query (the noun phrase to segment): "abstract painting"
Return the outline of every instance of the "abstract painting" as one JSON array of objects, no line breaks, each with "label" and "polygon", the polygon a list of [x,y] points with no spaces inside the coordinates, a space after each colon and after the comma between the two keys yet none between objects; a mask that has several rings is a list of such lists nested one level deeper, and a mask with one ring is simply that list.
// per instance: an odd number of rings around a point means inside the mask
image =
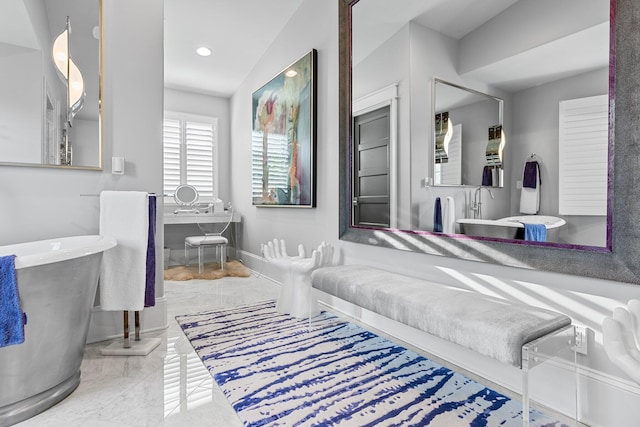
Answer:
[{"label": "abstract painting", "polygon": [[312,49],[309,53],[285,69],[258,90],[253,93],[252,106],[253,113],[252,146],[252,202],[254,206],[303,207],[315,207],[316,95],[316,84],[315,80],[317,51]]}]

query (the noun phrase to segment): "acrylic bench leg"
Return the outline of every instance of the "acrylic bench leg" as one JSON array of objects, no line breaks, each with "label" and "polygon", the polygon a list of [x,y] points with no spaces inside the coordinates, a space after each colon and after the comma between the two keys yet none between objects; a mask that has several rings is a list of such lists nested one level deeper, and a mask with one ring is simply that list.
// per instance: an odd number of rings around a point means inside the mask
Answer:
[{"label": "acrylic bench leg", "polygon": [[529,384],[528,369],[523,366],[522,373],[522,411],[523,427],[529,427],[530,423],[529,416],[530,405],[529,398]]},{"label": "acrylic bench leg", "polygon": [[563,352],[567,350],[572,351],[573,355],[571,362],[573,366],[576,388],[574,395],[576,406],[572,424],[577,425],[577,417],[578,413],[577,398],[578,386],[577,356],[574,348],[575,342],[575,326],[570,325],[566,327],[523,345],[522,350],[522,408],[523,426],[528,427],[530,424],[530,389],[529,372],[535,367],[549,360],[558,356]]}]

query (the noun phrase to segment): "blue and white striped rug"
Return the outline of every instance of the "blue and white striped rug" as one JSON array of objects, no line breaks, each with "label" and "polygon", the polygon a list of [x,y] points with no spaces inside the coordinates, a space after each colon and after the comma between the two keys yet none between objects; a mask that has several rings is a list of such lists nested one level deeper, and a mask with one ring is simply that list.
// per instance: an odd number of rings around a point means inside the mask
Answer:
[{"label": "blue and white striped rug", "polygon": [[[445,426],[522,426],[521,404],[466,377],[360,327],[328,313],[323,313],[314,319],[309,330],[308,322],[275,312],[275,301],[175,317],[194,348],[246,426]],[[541,427],[561,426],[558,422],[534,410],[531,415],[531,425]]]}]

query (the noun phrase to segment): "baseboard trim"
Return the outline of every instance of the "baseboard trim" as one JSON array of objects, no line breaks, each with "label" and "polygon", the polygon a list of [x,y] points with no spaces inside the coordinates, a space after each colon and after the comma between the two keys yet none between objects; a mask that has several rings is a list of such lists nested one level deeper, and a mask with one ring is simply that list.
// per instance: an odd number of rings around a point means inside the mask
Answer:
[{"label": "baseboard trim", "polygon": [[610,387],[615,388],[621,391],[632,394],[640,398],[640,386],[631,380],[628,380],[587,367],[579,366],[578,369],[578,373],[586,378],[603,384]]},{"label": "baseboard trim", "polygon": [[275,268],[261,255],[256,255],[252,253],[241,250],[237,250],[237,257],[241,262],[255,273],[259,277],[264,277],[278,284],[282,284],[281,274],[282,274],[280,270]]}]

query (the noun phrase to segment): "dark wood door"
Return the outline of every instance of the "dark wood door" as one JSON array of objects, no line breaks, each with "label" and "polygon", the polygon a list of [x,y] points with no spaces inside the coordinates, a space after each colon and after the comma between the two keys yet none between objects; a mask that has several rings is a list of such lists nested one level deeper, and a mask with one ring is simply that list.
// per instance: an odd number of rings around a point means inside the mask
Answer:
[{"label": "dark wood door", "polygon": [[353,162],[353,224],[362,226],[388,228],[390,224],[390,106],[385,107],[354,117]]}]

